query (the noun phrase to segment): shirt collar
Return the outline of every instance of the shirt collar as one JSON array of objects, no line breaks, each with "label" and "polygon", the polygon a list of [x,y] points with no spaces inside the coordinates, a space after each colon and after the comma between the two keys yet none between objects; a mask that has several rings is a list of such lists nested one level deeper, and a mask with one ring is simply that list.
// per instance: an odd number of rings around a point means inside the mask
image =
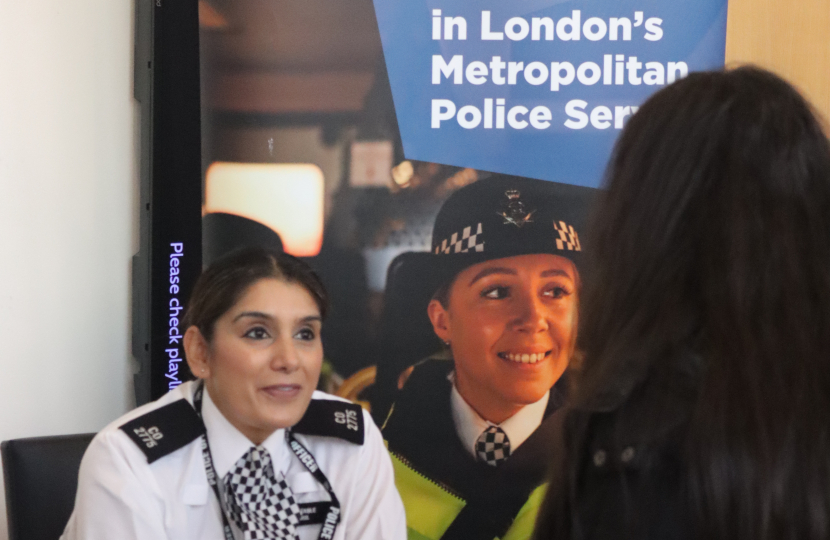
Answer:
[{"label": "shirt collar", "polygon": [[495,425],[504,430],[510,443],[512,453],[541,425],[551,392],[546,392],[541,399],[520,409],[516,414],[499,424],[495,424],[484,419],[468,404],[458,391],[455,382],[455,373],[451,372],[448,378],[452,382],[451,401],[452,416],[457,433],[465,449],[474,457],[476,456],[475,446],[479,436],[490,426]]},{"label": "shirt collar", "polygon": [[[214,462],[214,467],[219,478],[224,478],[233,466],[254,444],[227,420],[211,399],[209,392],[206,387],[203,396],[202,416],[206,429],[212,458]],[[267,438],[262,444],[268,451],[271,457],[275,473],[286,472],[290,461],[285,442],[285,429],[278,429]]]}]

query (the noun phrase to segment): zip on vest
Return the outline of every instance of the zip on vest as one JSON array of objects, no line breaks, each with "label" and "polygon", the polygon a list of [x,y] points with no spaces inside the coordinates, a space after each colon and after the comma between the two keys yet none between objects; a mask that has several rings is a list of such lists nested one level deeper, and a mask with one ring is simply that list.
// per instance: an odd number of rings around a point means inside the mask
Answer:
[{"label": "zip on vest", "polygon": [[396,452],[390,451],[394,456],[410,470],[417,475],[432,484],[438,487],[443,491],[462,502],[466,502],[466,500],[448,486],[421,473],[414,467],[408,459]]}]

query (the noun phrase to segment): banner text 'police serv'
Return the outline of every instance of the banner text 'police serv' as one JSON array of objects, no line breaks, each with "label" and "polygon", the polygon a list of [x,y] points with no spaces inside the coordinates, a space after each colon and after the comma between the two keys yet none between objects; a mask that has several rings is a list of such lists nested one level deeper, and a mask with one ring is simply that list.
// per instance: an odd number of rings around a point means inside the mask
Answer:
[{"label": "banner text 'police serv'", "polygon": [[[431,81],[433,85],[477,85],[510,86],[525,85],[543,87],[554,93],[568,85],[640,86],[662,86],[688,75],[688,65],[682,61],[665,63],[609,51],[591,60],[576,63],[564,58],[541,58],[530,61],[510,61],[496,55],[486,58],[466,58],[461,54],[432,56]],[[496,21],[487,10],[481,12],[480,34],[473,37],[483,41],[504,41],[575,42],[583,39],[595,42],[608,42],[611,50],[614,43],[641,40],[656,42],[663,39],[662,18],[646,17],[643,11],[635,11],[631,17],[583,18],[581,10],[573,10],[570,15],[555,20],[550,17],[515,17]],[[553,119],[552,111],[544,104],[529,106],[508,103],[507,98],[483,98],[480,103],[457,103],[451,99],[433,98],[431,102],[431,128],[440,129],[443,123],[453,121],[465,129],[548,129]],[[601,130],[612,128],[622,129],[625,119],[638,109],[632,105],[609,106],[580,99],[571,99],[564,106],[566,128],[577,130],[589,128]],[[465,17],[442,13],[442,9],[433,9],[432,14],[432,39],[440,41],[467,40],[469,33]]]}]

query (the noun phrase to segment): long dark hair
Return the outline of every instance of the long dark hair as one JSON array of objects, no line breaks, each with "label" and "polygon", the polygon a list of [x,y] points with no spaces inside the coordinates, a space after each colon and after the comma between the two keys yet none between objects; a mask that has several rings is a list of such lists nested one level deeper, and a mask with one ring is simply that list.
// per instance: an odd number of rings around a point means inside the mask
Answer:
[{"label": "long dark hair", "polygon": [[729,71],[695,73],[653,95],[631,119],[617,144],[607,172],[607,184],[590,231],[590,276],[584,298],[580,340],[585,357],[574,406],[593,411],[611,410],[625,402],[662,364],[685,355],[703,359],[697,397],[691,405],[685,451],[689,500],[700,539],[817,539],[830,537],[830,144],[809,104],[786,82],[761,68],[745,67]]}]

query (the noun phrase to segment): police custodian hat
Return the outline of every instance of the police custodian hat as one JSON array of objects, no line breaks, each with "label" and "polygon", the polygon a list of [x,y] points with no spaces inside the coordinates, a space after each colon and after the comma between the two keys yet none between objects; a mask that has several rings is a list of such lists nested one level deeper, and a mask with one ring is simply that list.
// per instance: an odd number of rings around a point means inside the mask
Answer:
[{"label": "police custodian hat", "polygon": [[581,237],[593,189],[521,177],[498,174],[482,179],[456,191],[443,204],[436,218],[432,235],[433,275],[438,283],[447,283],[462,270],[474,264],[494,259],[531,254],[552,254],[568,258],[580,270],[583,254]]}]

